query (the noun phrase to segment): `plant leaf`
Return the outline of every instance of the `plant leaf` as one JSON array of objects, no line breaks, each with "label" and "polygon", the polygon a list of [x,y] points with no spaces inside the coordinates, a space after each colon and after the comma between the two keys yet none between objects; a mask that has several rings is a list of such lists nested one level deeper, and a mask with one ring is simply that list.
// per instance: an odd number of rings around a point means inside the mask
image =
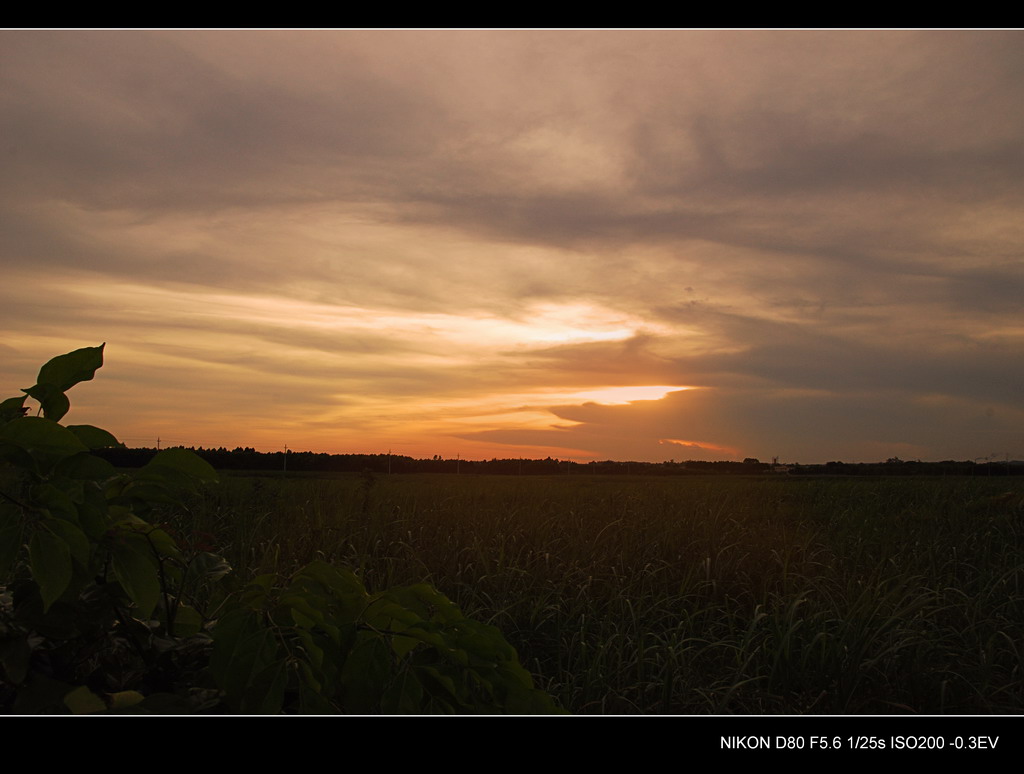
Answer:
[{"label": "plant leaf", "polygon": [[110,708],[114,710],[121,710],[138,704],[146,698],[139,691],[127,690],[114,693],[109,695],[110,704]]},{"label": "plant leaf", "polygon": [[80,382],[93,379],[96,370],[102,366],[105,343],[97,347],[90,347],[82,348],[54,358],[41,367],[37,379],[38,384],[52,384],[63,392]]},{"label": "plant leaf", "polygon": [[180,604],[175,612],[174,623],[174,635],[177,637],[187,637],[195,634],[202,630],[204,622],[202,615],[194,608],[188,605]]},{"label": "plant leaf", "polygon": [[70,407],[70,402],[62,390],[58,387],[49,383],[42,383],[23,390],[29,396],[40,402],[45,417],[56,422],[60,420],[68,411]]},{"label": "plant leaf", "polygon": [[35,532],[29,544],[29,551],[32,574],[39,586],[45,612],[66,590],[72,578],[71,550],[68,544],[42,524]]},{"label": "plant leaf", "polygon": [[20,508],[6,502],[0,502],[0,585],[5,581],[8,572],[13,564],[22,545],[22,517]]},{"label": "plant leaf", "polygon": [[91,544],[87,537],[77,525],[62,519],[47,520],[47,526],[67,544],[71,555],[83,568],[88,568],[91,551]]},{"label": "plant leaf", "polygon": [[26,410],[24,406],[24,402],[27,396],[10,398],[0,402],[0,424],[23,416]]},{"label": "plant leaf", "polygon": [[164,474],[169,473],[184,474],[187,478],[202,482],[219,482],[219,477],[215,469],[208,463],[193,452],[185,449],[166,449],[154,456],[152,460],[139,471],[143,474],[150,473]]},{"label": "plant leaf", "polygon": [[85,445],[90,449],[108,448],[115,447],[123,447],[124,445],[116,439],[117,438],[107,431],[91,425],[66,425],[67,429],[71,432]]},{"label": "plant leaf", "polygon": [[0,442],[7,442],[19,447],[35,457],[50,464],[88,449],[75,435],[51,419],[38,417],[23,417],[8,423],[0,428]]},{"label": "plant leaf", "polygon": [[63,700],[65,704],[75,715],[96,713],[105,711],[107,707],[106,703],[98,696],[91,691],[88,687],[83,685],[76,688],[66,695]]},{"label": "plant leaf", "polygon": [[87,452],[81,452],[63,460],[55,467],[53,472],[55,476],[76,480],[102,482],[117,475],[117,470],[111,463]]},{"label": "plant leaf", "polygon": [[114,574],[122,587],[139,609],[139,617],[145,619],[150,618],[159,600],[161,588],[156,567],[149,554],[149,545],[142,540],[127,540],[115,543],[112,552]]}]

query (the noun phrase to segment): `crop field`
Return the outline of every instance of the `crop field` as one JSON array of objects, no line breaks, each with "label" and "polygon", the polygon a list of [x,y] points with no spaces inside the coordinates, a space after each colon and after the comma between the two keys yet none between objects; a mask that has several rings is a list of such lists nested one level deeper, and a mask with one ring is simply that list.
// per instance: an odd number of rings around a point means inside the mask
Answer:
[{"label": "crop field", "polygon": [[427,580],[474,618],[499,627],[541,686],[571,713],[1020,713],[1024,706],[1024,494],[1014,480],[971,478],[608,477],[382,476],[366,474],[323,478],[232,477],[206,493],[170,524],[180,541],[211,544],[242,574],[289,573],[317,558],[354,569],[371,590]]}]

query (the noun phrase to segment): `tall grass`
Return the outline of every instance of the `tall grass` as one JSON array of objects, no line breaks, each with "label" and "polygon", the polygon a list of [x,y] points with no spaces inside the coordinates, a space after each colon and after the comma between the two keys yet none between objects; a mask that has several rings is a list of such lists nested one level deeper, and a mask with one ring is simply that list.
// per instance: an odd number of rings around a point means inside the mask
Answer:
[{"label": "tall grass", "polygon": [[850,479],[402,476],[363,476],[327,480],[234,478],[195,507],[178,529],[208,533],[242,573],[289,572],[316,557],[355,568],[371,589],[429,580],[472,616],[500,627],[541,684],[574,713],[1004,713],[1024,710],[1024,512],[1021,494],[1004,479]]}]

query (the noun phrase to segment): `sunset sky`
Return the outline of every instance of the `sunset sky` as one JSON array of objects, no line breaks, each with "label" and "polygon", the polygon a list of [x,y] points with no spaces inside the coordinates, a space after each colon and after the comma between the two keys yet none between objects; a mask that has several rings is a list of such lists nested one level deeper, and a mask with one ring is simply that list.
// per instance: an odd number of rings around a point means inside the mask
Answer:
[{"label": "sunset sky", "polygon": [[663,460],[761,458],[790,462],[1024,458],[1024,37],[1019,31],[1,31],[0,36],[0,378],[1,400],[32,384],[41,363],[58,353],[106,342],[106,363],[95,380],[72,389],[69,422],[104,426],[133,447],[173,444],[432,456]]}]

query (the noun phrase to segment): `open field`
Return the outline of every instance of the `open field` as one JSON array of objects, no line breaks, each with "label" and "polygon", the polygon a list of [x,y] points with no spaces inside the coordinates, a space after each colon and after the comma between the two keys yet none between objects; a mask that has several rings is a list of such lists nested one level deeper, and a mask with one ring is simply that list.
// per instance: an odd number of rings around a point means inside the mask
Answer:
[{"label": "open field", "polygon": [[180,536],[210,541],[244,574],[291,571],[317,557],[356,569],[371,589],[428,580],[470,614],[500,627],[539,682],[573,713],[1019,713],[1024,708],[1024,496],[1016,481],[985,478],[880,479],[727,477],[673,479],[616,477],[364,476],[329,479],[228,478],[172,524]]}]

